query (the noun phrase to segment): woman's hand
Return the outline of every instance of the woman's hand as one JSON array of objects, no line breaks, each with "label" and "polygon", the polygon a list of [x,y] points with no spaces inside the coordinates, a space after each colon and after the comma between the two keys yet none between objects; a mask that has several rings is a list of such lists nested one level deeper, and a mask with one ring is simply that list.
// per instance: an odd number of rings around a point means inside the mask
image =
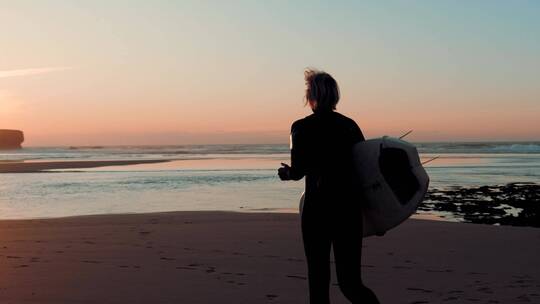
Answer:
[{"label": "woman's hand", "polygon": [[290,180],[290,166],[284,163],[281,163],[282,167],[281,166],[278,170],[278,174],[281,180]]}]

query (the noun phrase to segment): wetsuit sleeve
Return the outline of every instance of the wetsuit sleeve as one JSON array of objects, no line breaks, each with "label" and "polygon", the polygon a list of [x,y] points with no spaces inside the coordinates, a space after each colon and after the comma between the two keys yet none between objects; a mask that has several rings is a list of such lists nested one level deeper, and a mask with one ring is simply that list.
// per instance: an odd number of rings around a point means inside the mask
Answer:
[{"label": "wetsuit sleeve", "polygon": [[290,140],[291,159],[290,174],[290,178],[293,180],[300,180],[305,176],[306,172],[306,166],[307,150],[304,138],[305,137],[302,133],[301,129],[296,121],[291,127]]}]

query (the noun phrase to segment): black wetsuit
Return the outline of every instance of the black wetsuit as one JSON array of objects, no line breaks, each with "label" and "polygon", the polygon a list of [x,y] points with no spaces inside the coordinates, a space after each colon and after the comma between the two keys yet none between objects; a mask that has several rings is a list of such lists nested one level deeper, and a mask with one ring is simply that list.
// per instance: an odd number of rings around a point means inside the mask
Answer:
[{"label": "black wetsuit", "polygon": [[359,200],[354,193],[353,181],[352,148],[355,143],[365,140],[361,130],[353,120],[335,111],[313,112],[315,113],[293,123],[291,130],[291,159],[290,178],[297,181],[305,176],[305,199],[302,217],[302,233],[308,266],[310,303],[329,303],[330,263],[330,250],[333,245],[336,270],[339,286],[345,297],[353,303],[379,303],[373,292],[362,284],[361,274],[362,222]]}]

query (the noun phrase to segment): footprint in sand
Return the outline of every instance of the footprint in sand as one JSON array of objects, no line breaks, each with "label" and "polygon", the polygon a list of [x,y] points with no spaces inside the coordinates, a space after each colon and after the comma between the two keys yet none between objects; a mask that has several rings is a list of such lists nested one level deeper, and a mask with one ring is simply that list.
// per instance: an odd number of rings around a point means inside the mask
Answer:
[{"label": "footprint in sand", "polygon": [[426,272],[439,273],[450,273],[454,271],[450,269],[449,269],[427,269]]},{"label": "footprint in sand", "polygon": [[393,266],[394,269],[413,269],[413,267],[405,266]]},{"label": "footprint in sand", "polygon": [[303,276],[295,275],[286,275],[286,277],[291,278],[305,280],[307,280],[307,278]]},{"label": "footprint in sand", "polygon": [[196,270],[196,268],[185,266],[177,266],[176,269],[191,270]]},{"label": "footprint in sand", "polygon": [[521,295],[516,298],[518,300],[520,301],[518,302],[531,302],[530,298],[527,295],[523,294],[525,295]]},{"label": "footprint in sand", "polygon": [[164,257],[160,257],[160,260],[172,261],[177,259],[174,258]]},{"label": "footprint in sand", "polygon": [[492,288],[486,287],[481,287],[483,288],[479,288],[476,290],[484,293],[491,294],[494,292],[490,289]]},{"label": "footprint in sand", "polygon": [[268,300],[273,300],[278,297],[278,295],[272,294],[267,294],[266,297]]},{"label": "footprint in sand", "polygon": [[513,282],[513,283],[519,284],[519,287],[529,287],[533,286],[531,284],[527,284],[527,283],[531,283],[534,281],[532,280],[518,280]]},{"label": "footprint in sand", "polygon": [[83,260],[80,262],[84,263],[97,264],[103,263],[101,261],[89,260]]},{"label": "footprint in sand", "polygon": [[416,263],[410,260],[405,260],[404,262],[408,264],[416,264]]},{"label": "footprint in sand", "polygon": [[525,279],[532,278],[528,275],[512,275],[513,278],[521,279]]},{"label": "footprint in sand", "polygon": [[418,291],[424,293],[431,293],[434,291],[432,290],[420,288],[410,287],[408,288],[407,289],[407,290],[416,291]]}]

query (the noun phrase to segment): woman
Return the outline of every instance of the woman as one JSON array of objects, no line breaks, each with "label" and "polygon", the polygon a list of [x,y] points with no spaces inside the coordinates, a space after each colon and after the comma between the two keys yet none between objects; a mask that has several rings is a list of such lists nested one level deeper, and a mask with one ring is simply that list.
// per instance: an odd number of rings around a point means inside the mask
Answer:
[{"label": "woman", "polygon": [[351,119],[334,111],[340,97],[338,85],[331,75],[321,71],[307,70],[305,74],[306,86],[306,104],[310,104],[313,114],[294,122],[291,128],[291,166],[285,164],[277,170],[281,180],[299,180],[305,176],[305,198],[301,221],[303,241],[308,268],[310,303],[329,303],[330,263],[330,250],[333,245],[338,284],[347,299],[353,303],[379,303],[374,293],[361,283],[362,216],[358,199],[353,190],[353,179],[352,148],[355,143],[364,140],[364,136],[356,123]]}]

